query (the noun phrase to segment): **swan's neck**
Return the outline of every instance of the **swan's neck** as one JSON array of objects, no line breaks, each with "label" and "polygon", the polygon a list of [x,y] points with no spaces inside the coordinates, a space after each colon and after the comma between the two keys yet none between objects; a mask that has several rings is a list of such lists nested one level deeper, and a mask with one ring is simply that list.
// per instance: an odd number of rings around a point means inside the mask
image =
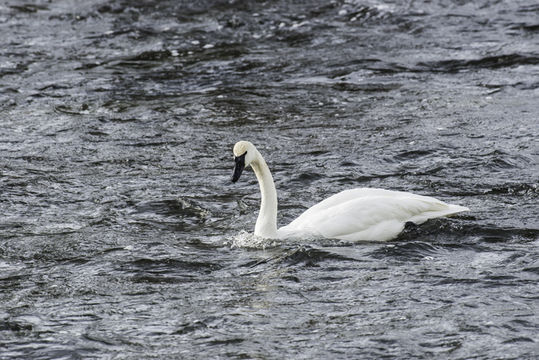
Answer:
[{"label": "swan's neck", "polygon": [[255,227],[255,235],[267,238],[277,238],[277,193],[271,173],[265,161],[258,152],[255,162],[254,160],[251,164],[252,167],[258,180],[261,192],[261,203],[259,215]]}]

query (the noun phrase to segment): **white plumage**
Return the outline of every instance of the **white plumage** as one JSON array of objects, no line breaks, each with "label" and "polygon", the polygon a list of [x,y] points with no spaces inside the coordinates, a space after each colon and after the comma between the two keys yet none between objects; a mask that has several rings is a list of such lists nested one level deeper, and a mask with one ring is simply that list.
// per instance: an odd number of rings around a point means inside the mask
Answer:
[{"label": "white plumage", "polygon": [[320,236],[352,241],[364,240],[375,241],[385,241],[396,237],[403,229],[407,221],[420,224],[429,219],[439,217],[451,215],[469,209],[456,205],[450,205],[431,197],[417,195],[410,193],[370,188],[355,188],[357,189],[346,190],[334,195],[311,207],[288,225],[278,229],[278,237],[292,237],[302,234],[301,236]]},{"label": "white plumage", "polygon": [[297,238],[320,237],[331,238],[352,241],[385,241],[395,238],[403,229],[406,222],[421,224],[429,219],[446,216],[470,210],[463,206],[448,204],[434,198],[410,193],[371,188],[358,188],[343,191],[330,197],[311,207],[288,225],[277,230],[276,222],[277,214],[277,197],[274,182],[266,163],[254,145],[246,141],[239,141],[234,148],[234,153],[236,157],[236,165],[232,181],[237,181],[244,167],[251,165],[258,179],[262,195],[260,211],[255,228],[255,235],[266,238]]}]

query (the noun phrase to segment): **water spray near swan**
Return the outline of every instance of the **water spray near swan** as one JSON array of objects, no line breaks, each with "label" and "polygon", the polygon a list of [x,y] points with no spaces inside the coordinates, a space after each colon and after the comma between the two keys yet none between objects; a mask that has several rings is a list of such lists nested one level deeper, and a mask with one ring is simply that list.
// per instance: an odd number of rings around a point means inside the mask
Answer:
[{"label": "water spray near swan", "polygon": [[271,239],[320,237],[352,241],[386,241],[394,238],[403,230],[406,223],[411,222],[421,224],[429,219],[453,215],[465,211],[470,211],[467,207],[449,204],[431,197],[418,195],[411,193],[371,188],[357,188],[343,191],[324,200],[308,209],[288,225],[277,229],[277,195],[275,185],[270,170],[262,156],[253,144],[247,141],[240,141],[235,144],[233,151],[235,158],[235,164],[232,181],[237,182],[246,167],[251,166],[258,180],[261,193],[261,201],[259,214],[256,222],[254,234],[259,237]]}]

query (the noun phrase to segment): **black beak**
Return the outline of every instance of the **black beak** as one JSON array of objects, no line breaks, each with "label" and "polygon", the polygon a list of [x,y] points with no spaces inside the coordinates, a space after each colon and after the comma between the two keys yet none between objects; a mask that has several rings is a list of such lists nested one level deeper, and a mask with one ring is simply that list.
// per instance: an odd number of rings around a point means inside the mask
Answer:
[{"label": "black beak", "polygon": [[235,158],[235,165],[232,178],[231,180],[235,183],[240,177],[245,167],[245,157],[247,153],[246,151],[243,155],[236,157]]}]

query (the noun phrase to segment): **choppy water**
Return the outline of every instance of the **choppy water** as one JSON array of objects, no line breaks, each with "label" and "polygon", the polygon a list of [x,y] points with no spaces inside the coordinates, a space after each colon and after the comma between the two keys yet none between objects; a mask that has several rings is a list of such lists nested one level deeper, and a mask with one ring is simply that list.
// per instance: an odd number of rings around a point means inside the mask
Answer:
[{"label": "choppy water", "polygon": [[[533,359],[539,356],[539,223],[538,219],[539,61],[539,7],[535,1],[212,1],[60,1],[0,2],[0,213],[0,358],[48,359],[53,358],[199,358],[330,359],[371,358]],[[286,224],[310,205],[342,189],[365,186],[415,192],[470,207],[473,211],[455,218],[435,220],[406,232],[393,242],[352,244],[327,240],[249,248],[234,247],[234,239],[254,229],[259,197],[255,177],[248,171],[238,184],[231,185],[232,145],[241,138],[256,143],[272,168],[280,196],[280,224]]]}]

